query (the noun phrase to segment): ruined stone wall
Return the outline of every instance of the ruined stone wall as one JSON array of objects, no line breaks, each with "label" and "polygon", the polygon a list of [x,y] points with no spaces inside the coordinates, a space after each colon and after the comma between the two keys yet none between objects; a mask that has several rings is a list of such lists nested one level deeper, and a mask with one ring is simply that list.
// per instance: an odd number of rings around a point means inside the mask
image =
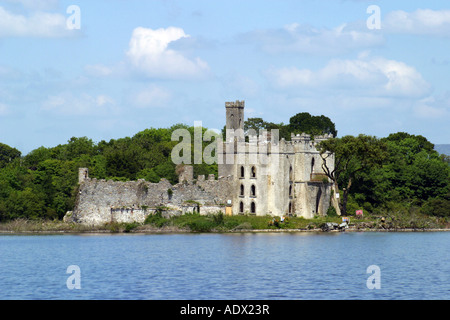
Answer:
[{"label": "ruined stone wall", "polygon": [[144,180],[121,182],[109,181],[86,178],[81,182],[74,210],[71,217],[72,221],[85,224],[96,225],[112,222],[143,222],[148,215],[154,213],[157,208],[164,207],[167,215],[182,214],[196,210],[203,214],[214,213],[218,211],[225,212],[225,205],[231,193],[231,181],[226,179],[216,180],[209,179],[195,182],[185,182],[173,185],[163,178],[159,183],[151,183]]}]

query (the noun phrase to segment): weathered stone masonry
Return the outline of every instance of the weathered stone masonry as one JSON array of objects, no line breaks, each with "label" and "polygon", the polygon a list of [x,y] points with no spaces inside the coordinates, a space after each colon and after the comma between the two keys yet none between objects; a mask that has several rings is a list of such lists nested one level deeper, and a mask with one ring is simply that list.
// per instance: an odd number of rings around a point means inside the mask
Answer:
[{"label": "weathered stone masonry", "polygon": [[[280,216],[285,215],[293,215],[311,218],[317,215],[325,215],[329,207],[333,186],[325,175],[321,166],[322,160],[320,153],[316,147],[320,141],[332,138],[332,134],[312,137],[306,134],[291,135],[291,142],[286,140],[259,133],[259,137],[249,135],[249,142],[245,142],[243,121],[245,101],[226,102],[226,129],[237,134],[227,138],[219,155],[219,159],[223,164],[219,164],[219,176],[231,176],[235,183],[235,190],[231,197],[233,214],[247,214]],[[334,155],[330,154],[328,159],[330,171],[334,169]],[[231,157],[231,161],[225,161]]]},{"label": "weathered stone masonry", "polygon": [[164,178],[158,183],[151,183],[144,180],[122,182],[91,179],[87,176],[87,168],[80,168],[80,186],[74,210],[67,219],[80,223],[94,225],[110,222],[143,222],[148,215],[155,213],[157,209],[161,209],[165,215],[183,214],[189,212],[196,211],[202,214],[221,212],[225,213],[225,206],[232,188],[232,181],[228,179],[215,180],[213,175],[207,180],[202,176],[195,182],[191,180],[172,185]]},{"label": "weathered stone masonry", "polygon": [[[243,133],[244,101],[226,102],[226,129],[239,133],[221,144],[218,150],[218,159],[219,179],[215,179],[214,175],[198,176],[197,180],[193,180],[193,167],[186,165],[179,173],[179,184],[173,185],[163,178],[159,183],[151,183],[144,180],[120,182],[90,179],[86,168],[79,168],[79,190],[74,211],[66,215],[65,220],[94,225],[110,222],[143,222],[147,216],[162,208],[165,215],[183,214],[188,212],[197,211],[201,214],[221,212],[228,214],[280,215],[293,215],[311,218],[317,215],[325,215],[330,205],[330,198],[333,193],[333,185],[324,174],[321,164],[322,160],[316,144],[333,136],[329,135],[311,137],[306,134],[291,136],[291,141],[280,140],[270,136],[264,137],[255,143],[256,139],[249,137],[250,142],[246,142]],[[331,171],[334,167],[334,154],[330,154],[327,163]],[[261,149],[266,161],[260,161]]]}]

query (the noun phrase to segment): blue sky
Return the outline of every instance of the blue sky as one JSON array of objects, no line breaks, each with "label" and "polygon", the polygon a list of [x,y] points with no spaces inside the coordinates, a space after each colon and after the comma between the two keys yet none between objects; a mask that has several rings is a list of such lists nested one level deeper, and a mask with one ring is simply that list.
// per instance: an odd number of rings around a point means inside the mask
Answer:
[{"label": "blue sky", "polygon": [[[261,117],[267,121],[288,123],[290,117],[300,112],[329,116],[336,125],[339,136],[364,133],[381,137],[400,131],[423,135],[436,144],[450,143],[450,10],[448,1],[314,0],[294,1],[242,0],[238,1],[140,0],[0,0],[0,142],[16,147],[25,154],[41,146],[49,147],[64,143],[72,137],[86,136],[96,141],[131,136],[146,128],[168,127],[177,123],[193,125],[195,121],[202,121],[204,127],[220,129],[225,125],[225,101],[246,100],[246,117]],[[374,5],[379,9],[380,15],[367,8]],[[79,13],[68,9],[72,5],[78,6]]]}]

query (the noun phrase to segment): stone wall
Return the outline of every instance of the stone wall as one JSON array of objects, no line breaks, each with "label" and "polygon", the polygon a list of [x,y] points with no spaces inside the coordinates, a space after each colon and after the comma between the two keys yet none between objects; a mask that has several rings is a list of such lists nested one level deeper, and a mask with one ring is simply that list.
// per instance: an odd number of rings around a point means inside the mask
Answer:
[{"label": "stone wall", "polygon": [[112,222],[144,222],[147,215],[155,213],[157,209],[164,208],[164,212],[167,216],[195,211],[205,214],[214,213],[220,211],[225,213],[225,205],[232,192],[231,181],[227,179],[213,180],[210,176],[208,180],[203,179],[195,182],[187,181],[172,186],[167,180],[163,179],[158,183],[151,183],[144,180],[121,182],[109,181],[85,178],[81,181],[74,210],[71,216],[72,221],[85,224],[96,225]]}]

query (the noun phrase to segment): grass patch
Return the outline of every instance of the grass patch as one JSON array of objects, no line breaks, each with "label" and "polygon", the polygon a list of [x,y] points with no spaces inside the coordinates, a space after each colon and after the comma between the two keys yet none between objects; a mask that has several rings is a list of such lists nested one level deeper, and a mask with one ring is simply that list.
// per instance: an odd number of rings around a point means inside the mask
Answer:
[{"label": "grass patch", "polygon": [[57,220],[36,220],[20,219],[16,219],[11,221],[0,223],[0,232],[17,233],[59,233],[63,232],[72,233],[97,232],[102,232],[109,231],[109,227],[105,225],[99,226],[92,226],[75,223],[64,222]]},{"label": "grass patch", "polygon": [[264,216],[244,215],[225,216],[221,213],[206,215],[201,215],[195,212],[178,216],[174,216],[170,218],[164,218],[161,214],[156,213],[147,217],[145,224],[160,228],[169,226],[183,229],[187,229],[193,232],[224,232],[244,230],[288,229],[301,229],[305,230],[312,229],[318,229],[324,222],[341,222],[341,217],[317,217],[314,219],[305,219],[301,217],[296,217],[286,218],[282,223],[280,217],[275,217],[268,215]]},{"label": "grass patch", "polygon": [[[302,217],[288,217],[282,223],[280,217],[245,215],[226,216],[222,213],[206,215],[201,215],[197,212],[166,218],[162,215],[162,211],[158,210],[155,214],[148,215],[144,224],[135,222],[131,223],[122,223],[112,222],[97,226],[93,226],[55,220],[35,220],[19,219],[0,223],[0,232],[13,233],[86,233],[90,232],[125,233],[171,230],[197,232],[229,232],[251,230],[283,229],[290,230],[319,230],[326,222],[342,223],[342,216],[317,216],[312,219],[306,219]],[[350,225],[357,230],[373,230],[428,229],[448,229],[450,224],[447,218],[427,216],[416,209],[410,209],[405,212],[398,210],[380,212],[376,215],[367,215],[359,219],[350,215]]]}]

